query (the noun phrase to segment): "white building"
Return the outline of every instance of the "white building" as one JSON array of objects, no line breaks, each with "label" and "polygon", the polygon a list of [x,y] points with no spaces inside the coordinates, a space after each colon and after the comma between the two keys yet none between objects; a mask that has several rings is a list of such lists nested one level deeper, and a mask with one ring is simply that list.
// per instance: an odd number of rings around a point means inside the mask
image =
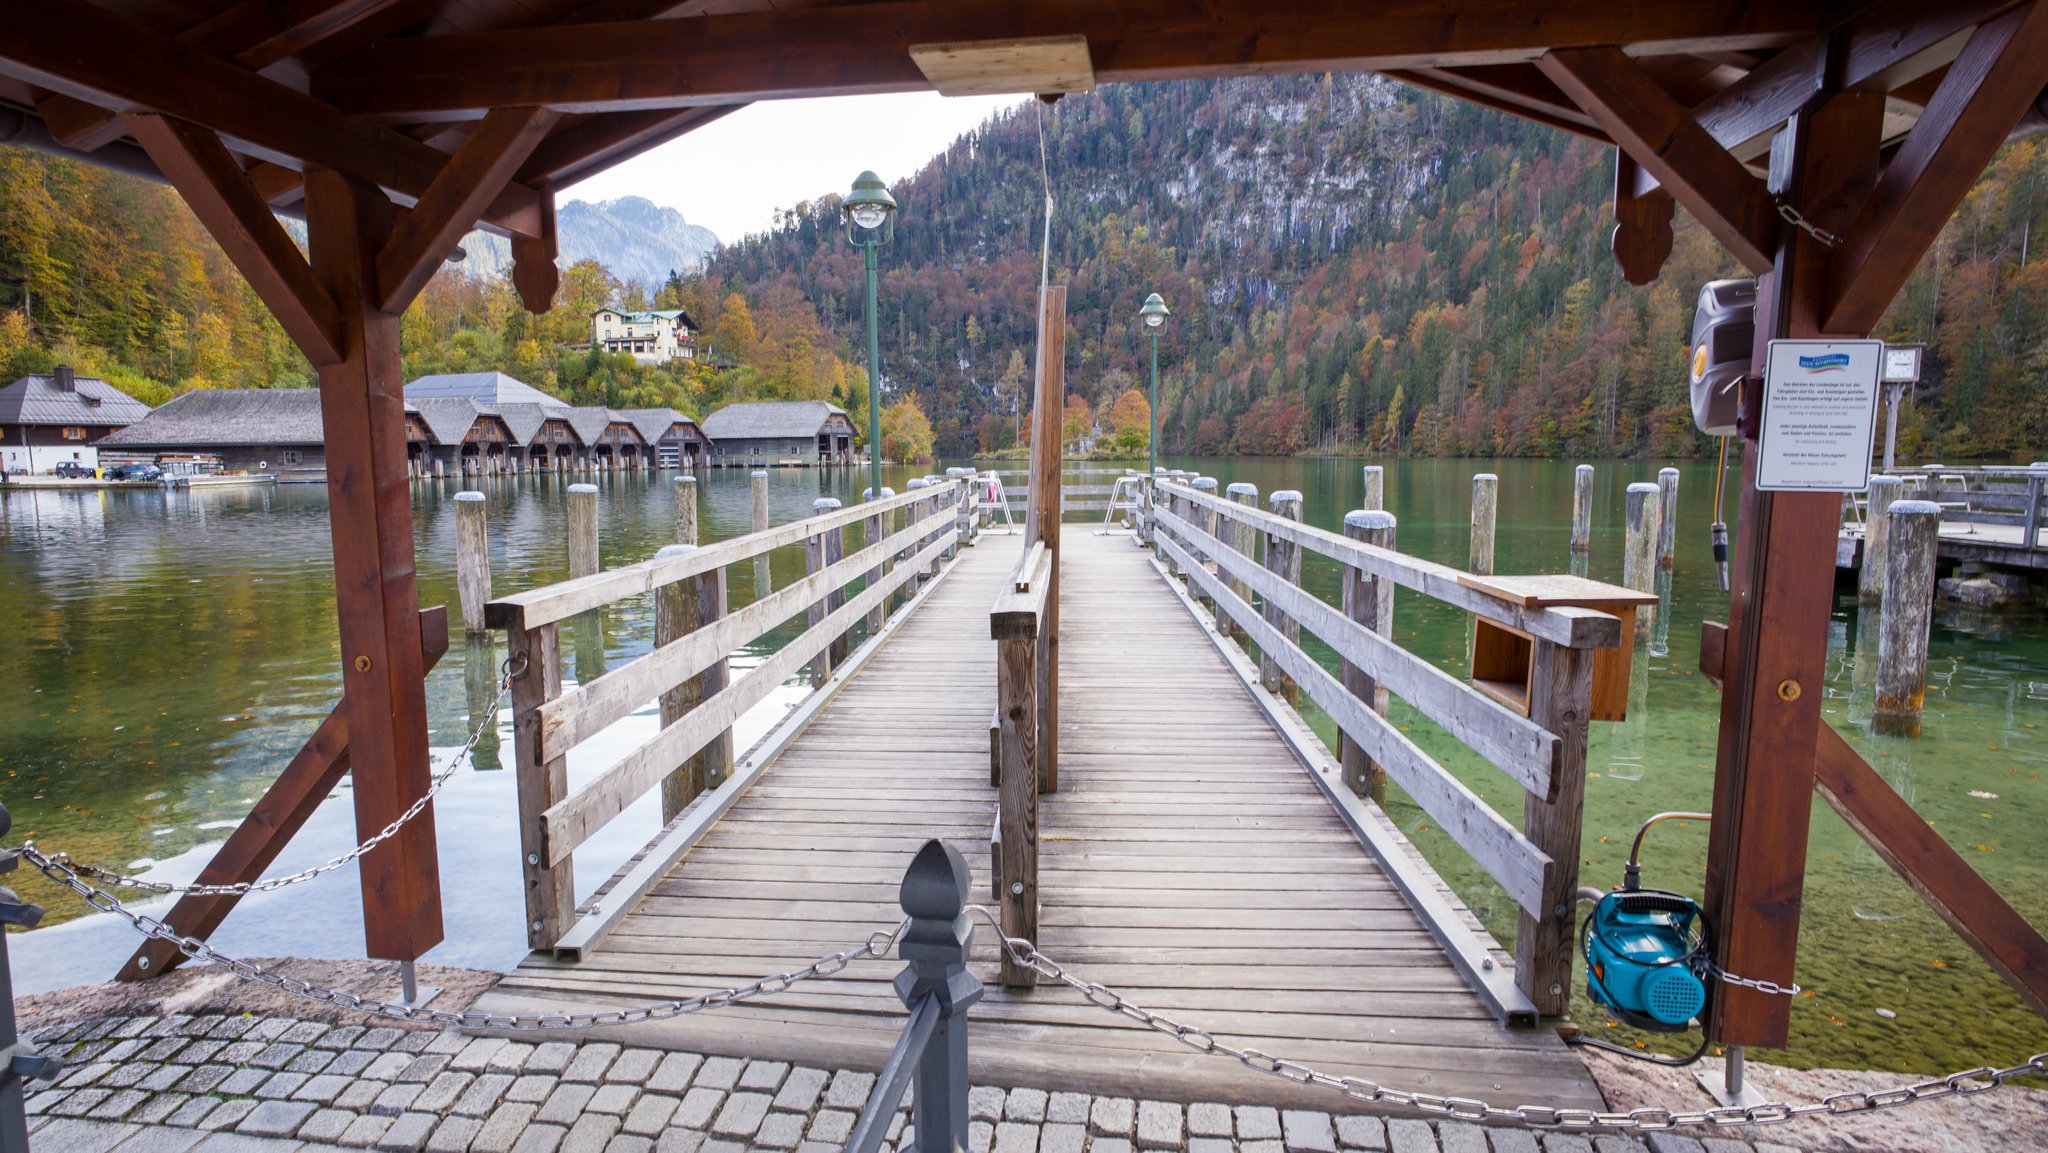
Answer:
[{"label": "white building", "polygon": [[592,313],[592,346],[608,352],[627,352],[641,363],[667,363],[695,358],[695,334],[698,326],[681,309],[640,311],[605,308]]}]

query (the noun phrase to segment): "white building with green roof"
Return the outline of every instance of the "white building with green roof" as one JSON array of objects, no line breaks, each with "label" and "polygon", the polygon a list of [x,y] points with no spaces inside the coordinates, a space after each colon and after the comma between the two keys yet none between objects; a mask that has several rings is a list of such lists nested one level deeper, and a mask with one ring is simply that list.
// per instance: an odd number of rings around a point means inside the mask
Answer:
[{"label": "white building with green roof", "polygon": [[696,353],[696,323],[681,309],[637,311],[606,307],[592,313],[592,346],[608,352],[626,352],[642,363],[671,363],[678,360],[694,360]]}]

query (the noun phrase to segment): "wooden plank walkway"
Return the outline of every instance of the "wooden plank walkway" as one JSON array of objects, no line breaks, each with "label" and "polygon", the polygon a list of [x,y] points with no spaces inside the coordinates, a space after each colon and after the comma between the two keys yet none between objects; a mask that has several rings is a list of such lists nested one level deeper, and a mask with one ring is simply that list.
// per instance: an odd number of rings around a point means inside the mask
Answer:
[{"label": "wooden plank walkway", "polygon": [[[1090,526],[1069,525],[1063,543],[1061,793],[1040,799],[1042,950],[1083,977],[1122,989],[1132,1000],[1275,1055],[1426,1092],[1599,1108],[1599,1096],[1581,1064],[1549,1030],[1511,1031],[1495,1023],[1443,957],[1428,933],[1273,732],[1193,619],[1125,535],[1095,537]],[[955,842],[976,870],[976,900],[986,901],[994,791],[988,783],[987,724],[994,702],[994,653],[986,613],[1017,556],[1018,537],[985,537],[759,782],[608,939],[577,964],[532,957],[478,1006],[493,1011],[559,1011],[565,1004],[617,1006],[727,987],[852,944],[897,919],[896,886],[914,848],[933,835]],[[1308,1102],[1341,1109],[1342,1098],[1196,1053],[1054,987],[1013,995],[996,986],[995,947],[985,926],[976,935],[977,970],[990,989],[973,1014],[971,1059],[978,1082],[1195,1100]],[[833,1066],[880,1067],[905,1018],[888,982],[901,964],[870,961],[768,1000],[611,1032],[624,1042]]]}]

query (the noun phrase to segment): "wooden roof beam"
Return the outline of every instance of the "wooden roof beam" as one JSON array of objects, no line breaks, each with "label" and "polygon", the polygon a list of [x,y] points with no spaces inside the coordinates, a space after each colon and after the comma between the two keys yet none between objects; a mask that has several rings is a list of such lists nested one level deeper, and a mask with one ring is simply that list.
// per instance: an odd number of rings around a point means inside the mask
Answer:
[{"label": "wooden roof beam", "polygon": [[204,128],[156,115],[124,114],[123,126],[137,140],[306,356],[317,366],[341,361],[343,342],[340,312],[296,245],[219,138]]},{"label": "wooden roof beam", "polygon": [[[1842,88],[1891,91],[1949,65],[1974,27],[2014,7],[2020,0],[1958,0],[1934,6],[1923,0],[1895,0],[1850,23],[1843,32]],[[1830,36],[1823,32],[1795,45],[1756,67],[1746,77],[1694,107],[1693,116],[1712,138],[1743,161],[1751,161],[1767,153],[1769,135],[1820,92]],[[1646,195],[1656,187],[1656,176],[1645,169],[1638,173],[1637,196]]]},{"label": "wooden roof beam", "polygon": [[564,186],[580,179],[586,174],[620,162],[719,119],[745,105],[599,114],[555,130],[531,155],[516,178],[535,185]]},{"label": "wooden roof beam", "polygon": [[[293,168],[309,165],[333,169],[370,181],[410,202],[424,193],[446,164],[449,155],[393,130],[349,117],[319,100],[89,4],[46,5],[33,20],[0,21],[0,71],[53,92],[125,111],[150,112],[208,127],[235,142],[235,150]],[[537,193],[515,183],[499,193],[484,218],[516,235],[535,235],[541,227]]]},{"label": "wooden roof beam", "polygon": [[1537,66],[1598,123],[1636,165],[1655,174],[1662,185],[1747,267],[1760,273],[1773,267],[1779,219],[1765,186],[1696,122],[1690,114],[1617,47],[1550,51]]},{"label": "wooden roof beam", "polygon": [[401,219],[377,256],[376,304],[385,312],[401,312],[425,285],[441,263],[553,126],[558,114],[544,109],[521,108],[492,111],[460,146],[411,211]]},{"label": "wooden roof beam", "polygon": [[1540,71],[1529,65],[1502,65],[1455,69],[1406,69],[1385,71],[1387,77],[1485,106],[1577,135],[1612,143],[1594,120],[1572,104]]},{"label": "wooden roof beam", "polygon": [[1823,27],[1824,9],[1808,4],[1759,5],[1738,0],[1642,0],[1633,4],[1566,3],[1534,16],[1521,0],[1388,0],[1367,7],[1322,0],[1135,0],[1089,5],[1045,4],[1014,0],[968,5],[946,0],[896,0],[886,3],[386,40],[313,76],[313,92],[350,112],[404,120],[457,116],[483,108],[541,104],[572,112],[731,104],[773,98],[928,90],[931,86],[909,56],[910,45],[1058,35],[1085,35],[1099,82],[1115,82],[1340,68],[1358,71],[1531,62],[1551,47],[1628,43],[1650,52],[1757,48],[1797,43]]},{"label": "wooden roof beam", "polygon": [[1874,327],[1975,181],[2043,90],[2043,60],[2048,58],[2048,2],[2038,0],[1977,28],[1930,100],[1917,125],[1903,142],[1829,263],[1822,330],[1862,334]]}]

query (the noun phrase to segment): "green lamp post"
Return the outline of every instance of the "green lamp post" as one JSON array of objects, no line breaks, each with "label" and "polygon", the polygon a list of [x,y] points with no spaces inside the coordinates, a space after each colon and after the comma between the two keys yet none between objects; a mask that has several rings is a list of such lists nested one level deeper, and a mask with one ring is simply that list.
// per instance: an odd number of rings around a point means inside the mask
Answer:
[{"label": "green lamp post", "polygon": [[1151,333],[1150,418],[1151,425],[1148,443],[1148,476],[1157,474],[1158,408],[1158,350],[1159,330],[1171,312],[1159,294],[1155,292],[1149,295],[1141,307],[1140,314]]},{"label": "green lamp post", "polygon": [[864,250],[866,281],[866,313],[868,344],[869,442],[871,465],[871,495],[878,501],[883,493],[882,461],[880,441],[880,381],[877,306],[877,249],[893,240],[893,223],[896,203],[884,184],[872,170],[860,174],[842,205],[849,242]]}]

